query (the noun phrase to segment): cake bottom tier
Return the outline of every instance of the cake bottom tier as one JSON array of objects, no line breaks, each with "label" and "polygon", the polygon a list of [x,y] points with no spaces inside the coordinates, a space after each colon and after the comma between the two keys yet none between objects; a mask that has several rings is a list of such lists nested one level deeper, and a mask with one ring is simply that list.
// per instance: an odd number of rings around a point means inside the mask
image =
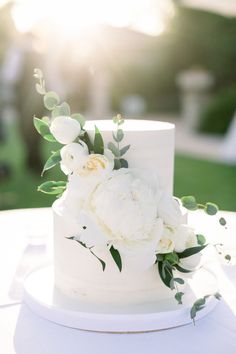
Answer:
[{"label": "cake bottom tier", "polygon": [[154,265],[146,270],[136,270],[125,263],[121,272],[120,272],[107,249],[96,250],[96,254],[105,261],[106,267],[104,272],[99,261],[93,256],[89,250],[85,248],[77,242],[67,238],[75,234],[73,226],[68,222],[54,208],[54,255],[55,277],[55,285],[58,290],[67,296],[78,300],[90,303],[112,304],[117,305],[146,303],[174,297],[174,292],[164,285],[160,278],[157,266]]}]

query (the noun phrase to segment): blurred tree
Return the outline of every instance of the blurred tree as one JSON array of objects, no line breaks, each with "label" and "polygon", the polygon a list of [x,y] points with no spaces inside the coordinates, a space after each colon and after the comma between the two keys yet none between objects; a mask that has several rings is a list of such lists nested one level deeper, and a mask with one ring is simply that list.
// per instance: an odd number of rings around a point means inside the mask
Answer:
[{"label": "blurred tree", "polygon": [[235,44],[236,40],[236,18],[230,18],[204,11],[189,8],[179,5],[177,1],[175,15],[170,19],[166,29],[162,34],[155,38],[150,42],[146,41],[146,47],[139,55],[126,62],[119,62],[119,70],[114,70],[113,101],[115,109],[119,109],[119,103],[123,95],[134,93],[142,94],[148,103],[149,110],[153,111],[158,110],[175,111],[179,108],[178,94],[175,82],[176,77],[179,71],[195,66],[200,66],[210,71],[216,78],[215,90],[221,89],[222,87],[229,86],[236,81],[236,48]]}]

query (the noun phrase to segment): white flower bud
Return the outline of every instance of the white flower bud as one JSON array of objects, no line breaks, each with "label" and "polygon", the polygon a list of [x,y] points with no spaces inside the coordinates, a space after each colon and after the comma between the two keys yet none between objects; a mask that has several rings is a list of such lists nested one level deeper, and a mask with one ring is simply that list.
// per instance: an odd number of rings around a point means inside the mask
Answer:
[{"label": "white flower bud", "polygon": [[66,116],[60,116],[55,118],[52,122],[50,127],[50,131],[56,140],[62,144],[69,144],[73,142],[79,135],[81,130],[80,123],[76,120]]}]

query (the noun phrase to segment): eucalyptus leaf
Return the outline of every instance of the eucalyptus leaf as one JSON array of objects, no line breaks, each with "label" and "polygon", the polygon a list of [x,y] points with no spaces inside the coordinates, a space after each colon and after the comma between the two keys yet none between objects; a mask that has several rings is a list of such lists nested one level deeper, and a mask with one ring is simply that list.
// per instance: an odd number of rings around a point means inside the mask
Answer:
[{"label": "eucalyptus leaf", "polygon": [[49,181],[42,183],[38,188],[37,190],[46,194],[49,194],[54,195],[63,193],[66,187],[66,182],[64,181],[56,181],[58,182],[52,181]]},{"label": "eucalyptus leaf", "polygon": [[124,147],[120,149],[120,156],[122,156],[129,150],[130,146],[131,145],[126,145],[128,146],[124,146]]},{"label": "eucalyptus leaf", "polygon": [[47,92],[44,96],[44,103],[45,107],[49,110],[53,110],[59,103],[60,100],[59,97],[56,92],[52,91]]},{"label": "eucalyptus leaf", "polygon": [[114,161],[114,168],[115,170],[119,170],[122,166],[121,165],[120,159],[115,158]]},{"label": "eucalyptus leaf", "polygon": [[201,251],[208,245],[206,243],[205,245],[197,246],[188,248],[182,252],[181,253],[177,253],[177,254],[180,259],[182,258],[186,258],[200,252]]},{"label": "eucalyptus leaf", "polygon": [[50,131],[49,126],[47,122],[41,119],[34,117],[33,122],[36,129],[41,136],[46,140],[52,142],[56,142],[55,138],[53,136]]},{"label": "eucalyptus leaf", "polygon": [[182,298],[184,294],[183,292],[177,292],[175,295],[175,299],[177,300],[178,304],[182,304]]},{"label": "eucalyptus leaf", "polygon": [[121,142],[122,141],[124,137],[124,133],[122,129],[118,129],[116,134],[117,142]]},{"label": "eucalyptus leaf", "polygon": [[225,218],[221,217],[219,220],[220,225],[225,226],[226,225],[226,221]]},{"label": "eucalyptus leaf", "polygon": [[77,120],[80,124],[81,128],[83,128],[85,124],[86,120],[85,120],[84,116],[78,113],[73,114],[71,116],[72,118]]},{"label": "eucalyptus leaf", "polygon": [[70,116],[70,107],[68,103],[67,102],[63,102],[60,106],[61,115]]},{"label": "eucalyptus leaf", "polygon": [[110,251],[111,255],[117,266],[120,272],[122,271],[122,261],[119,251],[112,246],[111,245]]},{"label": "eucalyptus leaf", "polygon": [[204,236],[200,234],[198,234],[196,235],[197,239],[199,245],[204,245],[206,242],[206,240]]},{"label": "eucalyptus leaf", "polygon": [[96,127],[98,126],[95,126],[95,130],[94,147],[94,153],[99,154],[104,154],[104,142],[101,134],[98,128]]},{"label": "eucalyptus leaf", "polygon": [[126,160],[122,158],[120,159],[119,159],[121,166],[121,168],[128,168],[128,164],[127,160]]},{"label": "eucalyptus leaf", "polygon": [[185,284],[184,283],[184,280],[181,278],[173,278],[174,282],[176,282],[181,285]]},{"label": "eucalyptus leaf", "polygon": [[190,210],[197,210],[198,208],[198,207],[195,197],[191,196],[185,196],[181,198],[182,205],[187,209]]},{"label": "eucalyptus leaf", "polygon": [[60,150],[55,152],[49,157],[49,158],[46,162],[45,164],[41,175],[43,175],[45,171],[49,170],[50,169],[59,163],[61,160]]},{"label": "eucalyptus leaf", "polygon": [[218,206],[216,204],[208,202],[209,203],[206,203],[204,210],[208,215],[215,215],[218,211]]},{"label": "eucalyptus leaf", "polygon": [[117,146],[114,146],[116,145],[112,142],[109,142],[108,145],[108,149],[112,152],[115,157],[120,157],[120,152]]},{"label": "eucalyptus leaf", "polygon": [[118,141],[115,133],[113,132],[112,134],[113,138],[117,143]]}]

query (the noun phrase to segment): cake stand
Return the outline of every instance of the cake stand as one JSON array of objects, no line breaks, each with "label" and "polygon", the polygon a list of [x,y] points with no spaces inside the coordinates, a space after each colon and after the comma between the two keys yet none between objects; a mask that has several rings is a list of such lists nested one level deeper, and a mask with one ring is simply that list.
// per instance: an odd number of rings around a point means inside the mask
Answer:
[{"label": "cake stand", "polygon": [[[58,291],[54,285],[54,270],[52,265],[39,269],[31,273],[26,279],[24,285],[24,301],[38,316],[61,325],[82,330],[116,333],[131,333],[157,331],[185,325],[192,322],[190,315],[190,310],[194,302],[198,298],[207,294],[214,294],[217,290],[217,284],[216,277],[209,270],[202,268],[197,271],[191,279],[189,279],[187,288],[183,297],[183,304],[178,306],[173,294],[173,298],[146,304],[119,306],[93,304],[70,299]],[[210,297],[207,301],[206,306],[197,314],[196,321],[207,315],[215,306],[217,301],[214,297]]]}]

